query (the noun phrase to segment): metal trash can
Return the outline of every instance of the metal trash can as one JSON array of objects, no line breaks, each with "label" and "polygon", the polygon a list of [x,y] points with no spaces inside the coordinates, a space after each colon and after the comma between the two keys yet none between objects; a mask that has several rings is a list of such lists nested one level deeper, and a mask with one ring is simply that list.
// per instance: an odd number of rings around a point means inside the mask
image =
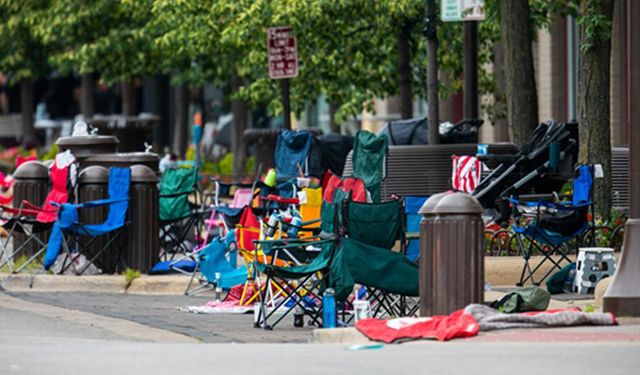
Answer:
[{"label": "metal trash can", "polygon": [[109,153],[92,155],[85,160],[87,165],[99,165],[107,168],[112,167],[129,167],[133,165],[144,165],[151,169],[157,174],[159,173],[159,158],[158,154],[147,152],[130,152],[128,153]]},{"label": "metal trash can", "polygon": [[472,303],[482,303],[484,299],[484,242],[482,212],[482,207],[475,198],[463,193],[441,193],[433,196],[425,202],[419,212],[422,216],[420,227],[420,245],[421,249],[420,262],[420,312],[422,316],[447,315]]},{"label": "metal trash can", "polygon": [[[79,173],[78,180],[79,185],[78,194],[78,202],[82,203],[90,201],[108,198],[108,183],[109,173],[106,168],[99,166],[90,166],[85,168]],[[104,206],[88,209],[83,209],[79,210],[80,220],[83,224],[96,224],[103,223],[106,219],[108,212],[108,206]],[[115,273],[117,264],[112,253],[109,252],[97,258],[95,263],[97,267],[101,269],[103,273]],[[88,248],[89,253],[94,254],[104,247],[108,240],[105,236],[100,236],[94,240]],[[86,242],[90,240],[82,236],[81,241]],[[112,244],[112,251],[116,250],[115,246]]]},{"label": "metal trash can", "polygon": [[[45,200],[50,186],[48,169],[44,164],[38,161],[29,161],[19,166],[13,176],[15,180],[14,186],[13,207],[20,208],[23,200],[27,200],[34,205],[41,207]],[[23,255],[32,256],[42,247],[37,242],[33,240],[19,252]],[[13,249],[15,249],[27,240],[27,236],[17,232],[14,237]],[[38,235],[39,240],[46,244],[48,237],[48,231]]]},{"label": "metal trash can", "polygon": [[63,151],[70,150],[80,164],[80,167],[83,168],[89,165],[89,163],[85,163],[85,159],[93,155],[108,153],[115,153],[119,142],[117,138],[113,136],[101,135],[90,135],[88,136],[75,136],[61,137],[56,141],[56,145]]},{"label": "metal trash can", "polygon": [[158,178],[152,169],[144,165],[132,165],[131,170],[131,199],[129,207],[127,245],[124,256],[127,266],[147,274],[159,259],[159,219],[158,214],[159,210],[158,185]]}]

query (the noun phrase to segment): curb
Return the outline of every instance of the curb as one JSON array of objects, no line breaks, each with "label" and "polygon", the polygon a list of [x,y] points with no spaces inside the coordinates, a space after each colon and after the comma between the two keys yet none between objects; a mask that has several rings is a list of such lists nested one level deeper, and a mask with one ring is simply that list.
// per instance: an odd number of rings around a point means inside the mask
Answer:
[{"label": "curb", "polygon": [[32,289],[29,286],[32,276],[28,274],[0,274],[0,290],[22,292],[88,292],[122,294],[126,293],[136,294],[178,295],[183,294],[189,281],[189,277],[184,275],[149,276],[145,275],[133,280],[129,288],[125,290],[125,280],[123,275],[102,275],[82,276],[60,275],[37,275],[34,280]]},{"label": "curb", "polygon": [[[130,286],[125,292],[125,280],[123,275],[102,275],[84,276],[62,275],[36,275],[33,288],[29,288],[32,275],[28,274],[12,274],[0,273],[0,288],[9,291],[50,292],[69,292],[74,291],[114,293],[146,294],[169,295],[182,295],[188,284],[190,276],[184,275],[160,275],[154,276],[144,275],[132,281]],[[514,286],[519,280],[523,265],[522,257],[485,257],[485,280],[493,286]],[[535,265],[543,257],[532,257],[530,261]],[[550,265],[541,268],[541,272],[545,272],[550,269]]]}]

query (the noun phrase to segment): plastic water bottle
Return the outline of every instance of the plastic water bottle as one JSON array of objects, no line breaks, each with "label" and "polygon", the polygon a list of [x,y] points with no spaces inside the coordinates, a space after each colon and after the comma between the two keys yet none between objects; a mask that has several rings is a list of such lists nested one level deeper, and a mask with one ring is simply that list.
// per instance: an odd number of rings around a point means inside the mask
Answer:
[{"label": "plastic water bottle", "polygon": [[278,212],[274,211],[270,216],[268,220],[266,229],[265,230],[265,236],[268,237],[272,237],[275,233],[277,225],[280,220],[280,216]]},{"label": "plastic water bottle", "polygon": [[331,287],[325,290],[323,297],[323,328],[336,328],[336,309],[335,292]]},{"label": "plastic water bottle", "polygon": [[302,223],[302,220],[300,216],[297,212],[294,212],[292,219],[290,223],[290,226],[287,232],[288,237],[293,238],[297,237],[300,227]]},{"label": "plastic water bottle", "polygon": [[217,272],[215,274],[215,284],[216,282],[215,291],[215,296],[216,302],[220,302],[221,301],[221,297],[222,289],[220,282],[221,277],[221,273]]},{"label": "plastic water bottle", "polygon": [[572,264],[569,272],[564,281],[563,288],[563,292],[566,293],[573,293],[573,287],[576,274],[576,269],[575,264],[576,263]]},{"label": "plastic water bottle", "polygon": [[294,327],[296,327],[300,328],[304,326],[304,310],[300,305],[296,304],[294,311],[294,324],[293,322]]}]

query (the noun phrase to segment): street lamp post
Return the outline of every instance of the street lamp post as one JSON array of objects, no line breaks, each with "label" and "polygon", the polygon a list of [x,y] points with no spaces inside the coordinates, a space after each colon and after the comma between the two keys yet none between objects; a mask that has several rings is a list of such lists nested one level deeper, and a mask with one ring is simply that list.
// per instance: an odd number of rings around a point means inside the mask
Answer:
[{"label": "street lamp post", "polygon": [[[629,149],[630,155],[630,171],[629,175],[630,185],[630,203],[629,218],[625,226],[625,232],[622,251],[616,273],[609,287],[604,296],[603,310],[618,316],[640,316],[640,105],[630,105],[629,131],[630,135]],[[627,93],[627,100],[640,97],[640,48],[636,48],[640,41],[640,23],[636,22],[628,22],[628,43],[630,83]],[[640,1],[628,1],[626,13],[629,21],[633,15],[640,16]]]}]

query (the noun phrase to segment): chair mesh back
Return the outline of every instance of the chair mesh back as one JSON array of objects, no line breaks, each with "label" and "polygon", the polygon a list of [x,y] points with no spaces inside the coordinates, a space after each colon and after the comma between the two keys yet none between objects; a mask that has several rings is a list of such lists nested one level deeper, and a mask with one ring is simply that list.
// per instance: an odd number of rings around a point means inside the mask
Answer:
[{"label": "chair mesh back", "polygon": [[276,172],[278,177],[290,177],[299,176],[299,169],[306,169],[306,161],[311,149],[312,136],[310,132],[305,130],[295,131],[285,130],[278,136],[275,155]]},{"label": "chair mesh back", "polygon": [[384,161],[386,156],[388,145],[388,141],[386,135],[377,136],[370,132],[366,131],[359,131],[356,135],[352,159],[353,159],[353,176],[362,179],[367,189],[371,194],[373,201],[376,202],[380,200],[380,184],[384,177]]},{"label": "chair mesh back", "polygon": [[195,168],[178,168],[174,169],[169,169],[164,172],[160,185],[160,198],[159,202],[160,208],[160,214],[159,216],[161,221],[173,221],[187,217],[191,214],[191,206],[188,199],[188,195],[195,191],[197,180],[198,170]]},{"label": "chair mesh back", "polygon": [[[129,168],[119,168],[111,167],[109,174],[109,184],[108,186],[110,199],[116,199],[129,198],[130,180],[131,172]],[[121,227],[125,222],[129,203],[127,199],[123,201],[110,204],[107,219],[105,222],[106,225],[112,227]]]},{"label": "chair mesh back", "polygon": [[573,205],[576,206],[581,205],[587,203],[591,201],[591,193],[593,181],[591,173],[591,166],[583,165],[578,168],[578,175],[574,178],[573,185]]},{"label": "chair mesh back", "polygon": [[391,249],[398,238],[401,230],[403,217],[402,212],[402,204],[400,200],[390,201],[391,202],[369,204],[369,203],[348,202],[346,224],[348,237],[370,245],[387,249]]}]

